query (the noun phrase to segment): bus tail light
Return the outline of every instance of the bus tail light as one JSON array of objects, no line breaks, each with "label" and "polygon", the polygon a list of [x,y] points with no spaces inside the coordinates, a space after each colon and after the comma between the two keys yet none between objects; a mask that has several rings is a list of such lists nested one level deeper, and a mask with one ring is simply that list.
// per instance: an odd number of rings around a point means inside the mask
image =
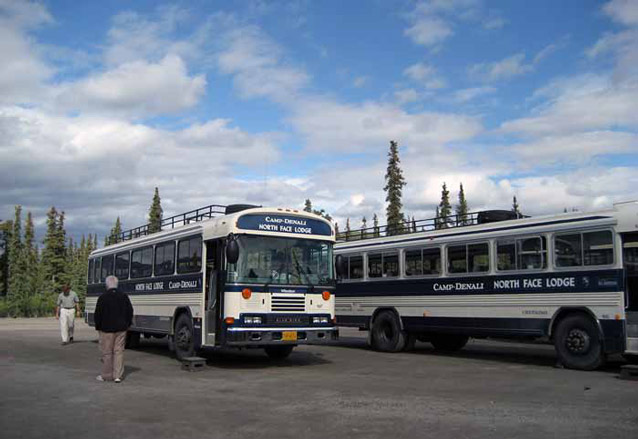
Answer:
[{"label": "bus tail light", "polygon": [[330,299],[331,295],[332,294],[328,291],[323,291],[322,294],[322,298],[327,301],[328,300]]},{"label": "bus tail light", "polygon": [[227,325],[231,325],[234,324],[235,319],[232,317],[227,317],[226,319],[225,317],[225,322]]},{"label": "bus tail light", "polygon": [[244,288],[242,291],[242,297],[247,300],[251,298],[252,292],[250,288]]}]

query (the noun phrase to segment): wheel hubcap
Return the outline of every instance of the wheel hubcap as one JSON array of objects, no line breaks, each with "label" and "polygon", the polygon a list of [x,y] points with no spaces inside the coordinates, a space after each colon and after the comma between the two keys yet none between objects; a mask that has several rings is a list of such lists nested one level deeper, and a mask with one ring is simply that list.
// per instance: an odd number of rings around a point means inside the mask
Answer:
[{"label": "wheel hubcap", "polygon": [[190,344],[191,336],[190,330],[186,327],[182,327],[178,332],[177,334],[176,341],[179,348],[184,349],[188,349]]},{"label": "wheel hubcap", "polygon": [[588,334],[584,331],[580,329],[572,329],[569,333],[567,337],[565,342],[566,346],[570,352],[580,354],[584,353],[588,351],[590,346],[590,338]]}]

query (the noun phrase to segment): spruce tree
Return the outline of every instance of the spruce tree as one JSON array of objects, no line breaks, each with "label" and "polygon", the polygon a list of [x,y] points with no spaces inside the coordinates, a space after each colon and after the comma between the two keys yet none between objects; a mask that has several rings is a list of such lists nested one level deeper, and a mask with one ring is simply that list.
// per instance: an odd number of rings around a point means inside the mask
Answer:
[{"label": "spruce tree", "polygon": [[30,316],[30,282],[27,252],[24,243],[22,233],[22,221],[21,216],[22,210],[22,206],[15,206],[15,215],[13,223],[12,239],[10,247],[9,270],[9,291],[7,296],[10,314],[14,316]]},{"label": "spruce tree", "polygon": [[449,192],[447,188],[445,181],[442,186],[441,201],[439,205],[438,215],[439,219],[439,228],[448,228],[450,224],[450,217],[452,210],[449,199]]},{"label": "spruce tree", "polygon": [[517,198],[514,194],[513,199],[512,208],[512,212],[516,213],[518,218],[519,216],[520,218],[521,214],[518,202],[517,203]]},{"label": "spruce tree", "polygon": [[373,226],[374,228],[373,233],[374,237],[379,237],[380,235],[380,230],[379,226],[378,217],[375,212],[375,214],[373,216]]},{"label": "spruce tree", "polygon": [[339,232],[339,227],[338,223],[335,223],[334,227],[335,229],[335,236],[337,240],[339,238],[340,230]]},{"label": "spruce tree", "polygon": [[42,269],[45,282],[45,291],[51,298],[59,293],[65,280],[66,256],[64,224],[64,216],[56,211],[55,207],[52,207],[47,214],[47,229],[44,240],[44,248],[42,252]]},{"label": "spruce tree", "polygon": [[30,296],[33,300],[33,304],[31,312],[37,315],[42,315],[46,313],[42,306],[42,280],[39,257],[39,252],[34,243],[35,235],[35,230],[31,212],[28,212],[25,227],[25,233],[24,248],[26,263],[28,270],[28,289]]},{"label": "spruce tree", "polygon": [[391,140],[388,155],[388,163],[385,178],[385,183],[384,190],[386,193],[386,202],[388,203],[386,208],[387,234],[390,235],[400,233],[404,223],[404,216],[402,212],[402,190],[406,183],[401,169],[398,148],[398,143]]},{"label": "spruce tree", "polygon": [[107,239],[108,244],[114,244],[120,242],[121,238],[122,230],[120,219],[118,215],[114,226],[111,230],[108,240]]},{"label": "spruce tree", "polygon": [[350,227],[350,223],[349,216],[346,221],[345,231],[346,239],[347,240],[350,236],[351,229]]},{"label": "spruce tree", "polygon": [[434,221],[434,228],[436,229],[440,229],[440,211],[438,206],[437,205]]},{"label": "spruce tree", "polygon": [[416,220],[414,216],[412,216],[412,232],[417,232],[417,227]]},{"label": "spruce tree", "polygon": [[310,199],[306,199],[305,202],[305,206],[303,210],[307,212],[311,212],[313,211],[312,206],[311,200]]},{"label": "spruce tree", "polygon": [[466,200],[463,185],[461,182],[458,197],[458,204],[455,209],[456,217],[456,221],[457,225],[470,225],[470,220],[468,217],[469,208]]},{"label": "spruce tree", "polygon": [[361,236],[362,238],[366,238],[368,233],[367,228],[367,220],[365,216],[362,217],[361,226]]},{"label": "spruce tree", "polygon": [[149,212],[148,229],[148,233],[155,233],[161,231],[161,224],[163,216],[163,211],[161,205],[161,201],[158,188],[156,187]]},{"label": "spruce tree", "polygon": [[6,296],[8,291],[9,273],[9,253],[13,224],[11,220],[0,223],[0,296]]}]

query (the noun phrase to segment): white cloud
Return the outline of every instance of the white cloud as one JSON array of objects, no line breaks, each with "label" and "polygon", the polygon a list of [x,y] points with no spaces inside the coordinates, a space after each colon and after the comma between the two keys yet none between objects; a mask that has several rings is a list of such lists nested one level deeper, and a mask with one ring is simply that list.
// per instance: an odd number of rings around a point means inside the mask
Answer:
[{"label": "white cloud", "polygon": [[38,57],[36,43],[27,35],[27,31],[38,26],[50,23],[53,21],[46,9],[42,5],[35,3],[0,0],[0,103],[11,104],[15,103],[30,104],[41,98],[45,94],[44,83],[55,71]]},{"label": "white cloud", "polygon": [[182,59],[174,55],[168,55],[157,63],[149,63],[145,61],[135,61],[124,63],[113,69],[78,81],[60,86],[57,91],[58,95],[56,101],[60,107],[88,112],[102,112],[112,114],[122,114],[134,117],[171,113],[194,106],[205,92],[206,80],[203,75],[190,77]]},{"label": "white cloud", "polygon": [[404,70],[403,74],[412,80],[421,84],[428,89],[437,89],[445,87],[446,83],[441,77],[437,77],[435,68],[429,65],[420,62],[410,66]]},{"label": "white cloud", "polygon": [[394,139],[414,150],[426,150],[439,147],[446,143],[466,139],[476,135],[482,131],[481,123],[475,118],[461,115],[430,112],[411,114],[394,105],[371,102],[360,104],[344,104],[324,99],[305,99],[294,107],[290,121],[306,140],[309,148],[315,151],[338,150],[342,152],[370,151],[370,146],[380,147],[380,151],[385,150],[387,141]]},{"label": "white cloud", "polygon": [[591,161],[591,159],[601,155],[627,153],[638,154],[638,135],[632,133],[609,131],[592,131],[588,132],[541,137],[530,142],[512,145],[507,148],[520,157],[520,167],[532,167],[544,164],[564,163],[570,165],[582,165]]},{"label": "white cloud", "polygon": [[477,98],[485,95],[494,93],[497,89],[495,87],[487,86],[480,87],[476,87],[457,90],[453,95],[453,100],[456,102],[463,103],[468,102]]},{"label": "white cloud", "polygon": [[405,30],[405,35],[412,39],[417,44],[427,46],[431,46],[441,42],[451,36],[453,32],[450,25],[443,20],[435,17],[429,17],[425,16],[416,18],[412,26]]},{"label": "white cloud", "polygon": [[309,80],[309,76],[305,71],[284,64],[282,50],[256,27],[243,27],[229,32],[225,37],[227,47],[218,56],[219,67],[223,73],[234,75],[234,82],[243,97],[249,98],[258,97],[266,97],[281,102],[294,100],[298,93],[305,87]]},{"label": "white cloud", "polygon": [[491,17],[486,19],[483,23],[483,27],[488,30],[490,30],[499,29],[503,27],[507,24],[507,20],[501,17],[496,16],[498,17]]},{"label": "white cloud", "polygon": [[501,126],[501,130],[509,132],[518,132],[528,135],[568,133],[572,132],[605,129],[609,127],[635,127],[638,122],[638,83],[632,81],[619,83],[615,83],[609,78],[587,75],[586,76],[557,81],[550,86],[543,89],[536,95],[548,97],[548,101],[536,108],[533,116],[504,122]]},{"label": "white cloud", "polygon": [[616,21],[626,25],[638,25],[638,3],[634,0],[613,0],[603,6],[604,13],[606,13]]},{"label": "white cloud", "polygon": [[532,64],[525,64],[525,54],[519,53],[495,62],[475,64],[468,69],[471,76],[487,81],[495,81],[503,79],[507,79],[524,74],[532,70]]},{"label": "white cloud", "polygon": [[394,97],[397,103],[401,105],[407,104],[419,100],[419,93],[415,89],[409,88],[411,89],[406,89],[398,90],[394,92]]}]

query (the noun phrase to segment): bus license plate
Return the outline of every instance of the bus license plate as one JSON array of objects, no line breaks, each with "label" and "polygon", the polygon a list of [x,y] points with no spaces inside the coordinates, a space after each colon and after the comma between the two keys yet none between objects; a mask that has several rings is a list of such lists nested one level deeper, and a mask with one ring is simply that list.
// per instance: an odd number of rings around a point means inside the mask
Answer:
[{"label": "bus license plate", "polygon": [[296,341],[297,339],[297,331],[283,331],[282,334],[282,341]]}]

